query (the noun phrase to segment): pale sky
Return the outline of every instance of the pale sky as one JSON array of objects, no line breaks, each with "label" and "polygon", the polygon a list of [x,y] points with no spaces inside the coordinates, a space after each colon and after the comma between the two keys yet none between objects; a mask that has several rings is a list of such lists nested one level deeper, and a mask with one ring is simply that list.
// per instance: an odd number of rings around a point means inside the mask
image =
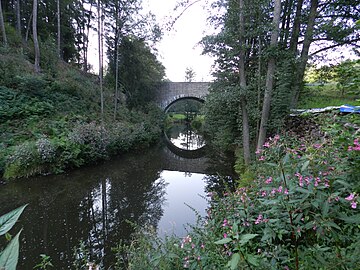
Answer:
[{"label": "pale sky", "polygon": [[[212,81],[211,70],[214,60],[206,55],[201,55],[202,51],[201,45],[196,45],[206,33],[210,31],[206,23],[207,13],[200,2],[190,7],[177,21],[174,26],[174,29],[169,32],[165,32],[162,41],[156,45],[158,52],[157,58],[166,67],[166,78],[172,81],[177,82],[185,80],[185,71],[187,67],[193,68],[195,75],[194,81]],[[156,15],[158,23],[162,26],[165,22],[169,20],[169,16],[172,15],[177,0],[144,0],[143,5],[145,14],[149,11]],[[94,72],[98,72],[98,58],[97,35],[93,30],[90,39],[94,41],[90,46],[89,55],[89,62],[92,64]]]},{"label": "pale sky", "polygon": [[[185,71],[187,67],[191,67],[196,73],[194,81],[212,81],[211,70],[214,60],[206,55],[201,55],[202,51],[201,46],[197,44],[205,34],[210,31],[206,24],[207,14],[202,5],[203,0],[189,8],[176,22],[173,30],[169,32],[165,32],[164,37],[157,47],[159,51],[158,59],[162,62],[166,69],[167,78],[173,81],[184,81],[185,77]],[[146,0],[144,3],[144,9],[149,9],[155,14],[160,24],[166,22],[172,14],[177,0]]]}]

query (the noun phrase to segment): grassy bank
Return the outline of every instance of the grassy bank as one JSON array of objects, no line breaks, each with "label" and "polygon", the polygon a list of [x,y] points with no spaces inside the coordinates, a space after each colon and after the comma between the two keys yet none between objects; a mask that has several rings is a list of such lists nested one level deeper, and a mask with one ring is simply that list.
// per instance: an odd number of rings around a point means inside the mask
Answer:
[{"label": "grassy bank", "polygon": [[360,96],[355,94],[343,93],[338,88],[336,83],[326,83],[328,84],[309,85],[305,86],[304,92],[302,94],[299,101],[298,108],[305,109],[318,108],[322,108],[330,106],[340,106],[344,104],[348,104],[356,106],[360,106]]},{"label": "grassy bank", "polygon": [[[189,233],[185,238],[169,237],[164,240],[158,238],[149,230],[140,229],[131,245],[123,246],[117,260],[126,264],[129,269],[358,269],[358,251],[360,247],[360,218],[359,214],[360,172],[360,140],[358,130],[353,124],[359,119],[350,115],[344,118],[337,115],[328,115],[304,120],[315,124],[311,129],[302,129],[300,134],[296,129],[285,132],[268,140],[263,151],[257,154],[257,160],[252,169],[255,177],[245,185],[240,180],[238,189],[221,194],[209,193],[210,206],[207,217],[199,219],[199,223],[189,229]],[[294,126],[299,127],[298,121]]]},{"label": "grassy bank", "polygon": [[161,134],[162,114],[160,110],[150,106],[142,111],[129,111],[122,103],[114,122],[113,107],[113,89],[105,89],[105,112],[102,120],[100,116],[100,93],[97,76],[81,72],[76,68],[62,62],[52,63],[53,68],[38,74],[33,73],[33,68],[23,55],[6,53],[0,56],[0,173],[4,179],[9,179],[39,174],[57,173],[69,168],[78,167],[84,164],[92,163],[118,153],[124,152],[137,147],[145,146],[157,140]]}]

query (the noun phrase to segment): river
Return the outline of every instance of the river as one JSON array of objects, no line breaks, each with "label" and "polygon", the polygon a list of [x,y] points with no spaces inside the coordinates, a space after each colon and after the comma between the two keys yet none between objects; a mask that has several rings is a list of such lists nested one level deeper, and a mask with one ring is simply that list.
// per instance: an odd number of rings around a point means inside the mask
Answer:
[{"label": "river", "polygon": [[[32,269],[40,260],[40,254],[45,254],[51,257],[55,269],[72,269],[74,249],[82,241],[88,246],[93,258],[103,257],[102,266],[109,267],[113,261],[111,249],[121,241],[129,241],[133,228],[129,221],[144,226],[152,226],[160,236],[173,233],[180,237],[186,235],[185,224],[193,224],[196,220],[196,215],[189,205],[204,216],[207,205],[206,195],[208,191],[221,188],[223,179],[231,182],[232,168],[226,157],[220,159],[212,157],[211,152],[205,149],[203,139],[187,128],[177,127],[160,143],[148,149],[126,154],[120,157],[116,157],[102,164],[85,167],[60,175],[34,177],[27,179],[20,179],[0,187],[0,215],[24,204],[29,204],[15,227],[10,231],[14,236],[22,227],[20,256],[18,269]],[[0,244],[5,245],[2,238]]]}]

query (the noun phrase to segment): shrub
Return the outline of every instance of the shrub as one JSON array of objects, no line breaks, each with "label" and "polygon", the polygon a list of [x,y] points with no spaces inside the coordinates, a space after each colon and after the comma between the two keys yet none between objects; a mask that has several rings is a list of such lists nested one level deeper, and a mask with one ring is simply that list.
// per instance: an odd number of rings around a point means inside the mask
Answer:
[{"label": "shrub", "polygon": [[148,233],[140,234],[127,249],[130,270],[142,265],[152,269],[177,269],[358,269],[358,251],[360,247],[360,218],[358,211],[360,201],[358,183],[352,179],[353,162],[360,157],[359,138],[344,130],[333,127],[341,136],[335,137],[331,136],[312,141],[293,134],[286,134],[285,138],[277,136],[267,141],[262,152],[257,153],[258,160],[255,177],[247,186],[239,188],[234,192],[226,192],[222,194],[209,193],[211,199],[207,217],[200,220],[199,224],[193,227],[187,236],[176,242],[173,238],[162,241],[155,236],[148,236]]}]

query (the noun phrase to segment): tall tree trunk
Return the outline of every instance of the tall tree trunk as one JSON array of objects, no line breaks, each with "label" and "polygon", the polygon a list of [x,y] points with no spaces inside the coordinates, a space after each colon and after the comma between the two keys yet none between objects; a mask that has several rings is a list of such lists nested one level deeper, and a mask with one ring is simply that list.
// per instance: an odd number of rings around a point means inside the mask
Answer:
[{"label": "tall tree trunk", "polygon": [[301,13],[304,0],[298,0],[296,6],[296,10],[292,33],[290,43],[290,51],[295,55],[296,55],[298,42],[300,32],[301,22]]},{"label": "tall tree trunk", "polygon": [[119,44],[120,34],[119,19],[120,7],[118,2],[117,1],[116,8],[116,21],[115,40],[115,86],[115,94],[114,113],[114,120],[116,120],[117,110],[118,101],[119,95],[119,89],[118,91],[119,85]]},{"label": "tall tree trunk", "polygon": [[4,47],[5,46],[7,46],[7,39],[5,27],[3,13],[2,8],[2,4],[1,0],[0,1],[0,24],[1,32],[3,40]]},{"label": "tall tree trunk", "polygon": [[38,40],[37,29],[37,10],[38,4],[37,0],[33,0],[33,37],[35,53],[35,72],[39,73],[40,71],[40,52]]},{"label": "tall tree trunk", "polygon": [[101,0],[98,0],[97,10],[98,16],[98,39],[99,59],[99,74],[100,92],[101,112],[101,118],[103,121],[104,111],[104,105],[103,86],[103,34],[102,9]]},{"label": "tall tree trunk", "polygon": [[59,59],[63,58],[62,57],[61,50],[61,21],[60,4],[60,0],[57,0],[57,50]]},{"label": "tall tree trunk", "polygon": [[240,95],[240,108],[242,116],[242,138],[243,148],[244,162],[245,166],[249,166],[251,161],[250,148],[250,137],[249,118],[247,108],[246,93],[245,93],[247,85],[246,81],[245,68],[245,18],[244,11],[245,7],[244,0],[239,0],[239,10],[240,8],[239,19],[240,24],[239,33],[240,36],[239,41],[240,48],[239,55],[239,73]]},{"label": "tall tree trunk", "polygon": [[16,16],[16,30],[20,37],[21,37],[21,22],[20,5],[20,1],[22,0],[16,0],[15,10]]},{"label": "tall tree trunk", "polygon": [[313,40],[314,30],[315,23],[317,15],[318,14],[317,9],[319,5],[319,0],[311,0],[311,4],[308,22],[307,21],[307,26],[303,43],[303,47],[301,53],[300,62],[297,68],[296,76],[296,80],[294,86],[292,99],[291,106],[293,109],[296,105],[303,86],[303,81],[306,67],[309,55],[309,49],[311,44]]},{"label": "tall tree trunk", "polygon": [[89,37],[90,27],[91,21],[91,17],[93,4],[93,0],[91,0],[89,4],[90,4],[89,16],[88,19],[86,27],[87,34],[86,32],[86,38],[84,35],[84,71],[87,72],[88,70],[88,55]]},{"label": "tall tree trunk", "polygon": [[31,24],[33,16],[33,12],[31,12],[30,16],[28,21],[27,28],[25,36],[25,40],[26,44],[28,42],[30,29]]},{"label": "tall tree trunk", "polygon": [[[267,74],[265,91],[262,112],[257,148],[257,150],[261,149],[265,141],[268,122],[270,111],[271,99],[273,90],[275,70],[276,68],[276,60],[274,55],[272,55],[269,60]],[[270,49],[272,52],[277,49],[279,34],[279,27],[281,11],[281,0],[275,0],[274,15],[272,25],[272,31],[270,43]]]}]

